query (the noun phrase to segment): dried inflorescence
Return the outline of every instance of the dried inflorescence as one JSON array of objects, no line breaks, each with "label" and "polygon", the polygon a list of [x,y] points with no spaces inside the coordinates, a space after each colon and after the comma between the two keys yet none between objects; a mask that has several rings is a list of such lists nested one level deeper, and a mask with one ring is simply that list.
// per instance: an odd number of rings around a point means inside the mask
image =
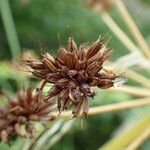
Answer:
[{"label": "dried inflorescence", "polygon": [[102,11],[100,12],[105,11],[111,8],[114,2],[113,0],[87,0],[86,3],[87,6],[90,7],[94,8],[94,10],[98,11]]},{"label": "dried inflorescence", "polygon": [[50,120],[54,118],[50,115],[50,113],[54,108],[54,101],[52,100],[47,103],[49,104],[44,103],[44,102],[40,93],[38,92],[32,92],[31,88],[27,88],[26,90],[20,91],[18,92],[16,97],[14,98],[12,98],[8,97],[8,103],[6,107],[0,109],[0,137],[2,141],[6,142],[14,135],[18,135],[22,137],[31,136],[33,135],[33,133],[35,130],[33,122],[36,121],[41,121]]},{"label": "dried inflorescence", "polygon": [[113,71],[108,70],[103,67],[103,63],[110,55],[111,49],[107,48],[105,43],[103,39],[99,38],[97,41],[90,45],[82,44],[78,48],[75,42],[72,37],[70,37],[67,44],[67,48],[59,48],[58,52],[58,56],[55,58],[48,53],[41,53],[42,58],[39,60],[27,60],[27,64],[32,70],[32,74],[37,77],[46,81],[44,82],[54,83],[53,87],[49,89],[46,99],[47,100],[52,97],[57,97],[57,105],[60,113],[70,105],[71,103],[74,107],[72,112],[74,116],[78,116],[82,109],[82,112],[85,116],[88,112],[88,102],[87,97],[94,97],[95,93],[91,87],[96,86],[103,89],[109,88],[113,86],[116,80],[119,76]]}]

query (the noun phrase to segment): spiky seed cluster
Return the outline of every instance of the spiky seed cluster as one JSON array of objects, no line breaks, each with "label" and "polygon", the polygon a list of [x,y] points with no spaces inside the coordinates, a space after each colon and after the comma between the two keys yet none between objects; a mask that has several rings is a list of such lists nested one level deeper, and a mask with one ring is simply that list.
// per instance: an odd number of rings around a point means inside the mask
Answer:
[{"label": "spiky seed cluster", "polygon": [[49,101],[48,104],[44,103],[43,99],[42,99],[40,94],[37,92],[33,93],[31,89],[32,88],[26,88],[28,89],[19,92],[15,98],[8,98],[9,100],[7,105],[5,108],[1,108],[0,111],[0,138],[5,142],[7,142],[13,134],[14,135],[18,135],[23,137],[28,136],[32,136],[34,131],[35,131],[34,124],[32,124],[32,121],[39,121],[50,120],[54,118],[49,114],[53,109],[54,107],[54,103],[53,101]]},{"label": "spiky seed cluster", "polygon": [[32,68],[32,74],[37,77],[43,79],[47,82],[55,84],[49,91],[47,98],[48,99],[52,97],[57,97],[57,102],[58,108],[60,112],[67,108],[71,103],[74,107],[72,112],[74,116],[78,116],[82,109],[83,114],[87,114],[89,110],[87,97],[94,97],[95,93],[91,87],[96,86],[103,89],[112,87],[114,82],[113,81],[117,77],[116,73],[108,71],[108,70],[103,68],[103,62],[109,57],[111,49],[108,48],[107,49],[103,39],[98,39],[97,41],[90,45],[81,44],[78,48],[72,37],[70,37],[67,44],[67,48],[60,48],[58,51],[58,56],[55,58],[48,53],[41,53],[42,58],[36,61],[34,60],[28,60],[26,64]]}]

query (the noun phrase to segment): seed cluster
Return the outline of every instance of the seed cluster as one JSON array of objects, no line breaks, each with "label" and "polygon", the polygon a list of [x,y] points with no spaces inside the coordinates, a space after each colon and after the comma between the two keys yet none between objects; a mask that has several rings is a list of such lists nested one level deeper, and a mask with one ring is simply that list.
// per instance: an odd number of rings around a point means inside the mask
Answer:
[{"label": "seed cluster", "polygon": [[2,141],[6,142],[14,135],[18,135],[22,137],[27,137],[25,136],[31,137],[33,134],[35,130],[34,125],[32,122],[33,121],[39,121],[50,120],[54,118],[50,115],[51,110],[52,112],[54,108],[54,101],[52,100],[47,103],[49,104],[44,103],[42,96],[38,93],[40,92],[32,92],[31,88],[27,88],[27,89],[18,92],[16,97],[12,98],[8,97],[8,103],[6,107],[4,108],[0,108],[0,137]]},{"label": "seed cluster", "polygon": [[42,52],[40,60],[27,60],[26,62],[28,66],[32,69],[31,71],[34,76],[38,78],[42,79],[46,82],[43,85],[47,82],[53,84],[53,87],[49,89],[48,93],[44,100],[49,101],[50,97],[55,97],[56,99],[59,112],[61,112],[66,109],[71,105],[73,109],[72,113],[74,117],[78,116],[81,112],[85,115],[87,115],[89,107],[88,106],[88,97],[94,97],[95,93],[92,87],[95,86],[104,89],[112,87],[116,78],[118,78],[118,75],[112,71],[104,68],[103,65],[104,61],[110,56],[111,49],[107,48],[105,43],[103,39],[99,38],[97,41],[90,45],[86,44],[81,44],[78,48],[73,38],[69,37],[67,44],[67,48],[62,47],[58,49],[58,54],[55,58],[48,53]]}]

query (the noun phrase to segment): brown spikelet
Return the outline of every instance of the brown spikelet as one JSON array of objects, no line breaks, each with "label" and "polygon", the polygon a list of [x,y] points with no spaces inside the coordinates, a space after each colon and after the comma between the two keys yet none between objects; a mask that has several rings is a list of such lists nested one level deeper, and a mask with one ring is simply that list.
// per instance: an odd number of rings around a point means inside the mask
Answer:
[{"label": "brown spikelet", "polygon": [[114,1],[112,0],[87,0],[86,2],[86,6],[91,7],[92,7],[97,11],[105,11],[111,8],[113,4]]},{"label": "brown spikelet", "polygon": [[[33,136],[33,134],[35,131],[34,124],[30,123],[33,121],[41,121],[54,119],[53,118],[51,114],[50,116],[50,112],[53,111],[55,102],[52,97],[52,99],[47,103],[44,103],[44,100],[41,95],[40,92],[34,91],[36,92],[32,92],[31,88],[28,88],[24,90],[18,92],[16,97],[14,98],[10,98],[6,107],[0,109],[0,137],[2,141],[6,142],[10,140],[12,135],[18,135],[22,137],[31,136]],[[37,90],[41,88],[39,87],[38,87]]]},{"label": "brown spikelet", "polygon": [[[33,60],[27,61],[27,65],[31,67],[33,75],[41,79],[43,79],[47,82],[55,84],[50,88],[47,97],[46,95],[46,100],[52,97],[57,97],[57,102],[58,108],[60,112],[67,108],[70,104],[74,106],[73,112],[72,112],[74,116],[78,116],[82,110],[84,115],[87,115],[88,111],[88,102],[87,97],[94,97],[95,93],[91,86],[96,86],[103,89],[112,87],[117,76],[116,72],[108,70],[103,67],[103,62],[108,59],[110,55],[111,49],[107,48],[105,43],[103,39],[99,38],[97,41],[90,45],[81,44],[78,48],[75,42],[72,37],[69,37],[67,44],[67,49],[63,48],[58,49],[58,56],[55,58],[50,55],[51,54],[46,53],[41,55],[42,56],[41,60],[37,61],[35,66]],[[39,67],[36,65],[39,64]]]}]

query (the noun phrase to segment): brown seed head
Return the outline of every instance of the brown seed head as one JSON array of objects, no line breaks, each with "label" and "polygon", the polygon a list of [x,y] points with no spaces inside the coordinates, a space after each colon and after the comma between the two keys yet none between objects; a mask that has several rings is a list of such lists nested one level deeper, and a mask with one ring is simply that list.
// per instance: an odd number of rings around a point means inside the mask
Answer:
[{"label": "brown seed head", "polygon": [[[31,88],[27,88],[27,89],[18,92],[16,97],[14,98],[10,98],[6,107],[0,109],[0,138],[5,142],[6,142],[10,139],[12,135],[18,135],[22,137],[28,136],[32,136],[35,129],[34,130],[34,125],[30,122],[33,121],[39,121],[50,120],[52,119],[52,115],[51,117],[50,113],[54,108],[54,102],[51,98],[51,100],[47,105],[44,101],[44,100],[39,92],[32,92]],[[24,128],[22,128],[22,125],[24,125]]]},{"label": "brown seed head", "polygon": [[113,4],[114,1],[112,0],[87,0],[86,6],[87,4],[88,7],[92,7],[95,11],[99,12],[107,10],[111,8]]},{"label": "brown seed head", "polygon": [[78,48],[75,42],[71,36],[67,43],[67,48],[62,48],[58,49],[58,54],[56,58],[52,57],[49,53],[45,53],[40,56],[42,56],[41,60],[35,62],[31,60],[27,61],[27,65],[31,67],[33,71],[32,70],[33,75],[41,79],[43,79],[47,82],[55,84],[52,88],[50,88],[47,96],[47,100],[52,97],[57,97],[58,108],[60,112],[67,108],[71,104],[74,106],[73,113],[74,116],[78,116],[82,109],[82,111],[85,116],[88,112],[88,102],[87,97],[94,97],[95,93],[92,88],[92,86],[96,86],[100,88],[104,89],[112,87],[117,76],[116,72],[111,72],[103,67],[103,62],[108,59],[110,55],[111,49],[107,48],[104,42],[104,40],[99,38],[97,41],[90,45],[85,45],[81,44]]}]

